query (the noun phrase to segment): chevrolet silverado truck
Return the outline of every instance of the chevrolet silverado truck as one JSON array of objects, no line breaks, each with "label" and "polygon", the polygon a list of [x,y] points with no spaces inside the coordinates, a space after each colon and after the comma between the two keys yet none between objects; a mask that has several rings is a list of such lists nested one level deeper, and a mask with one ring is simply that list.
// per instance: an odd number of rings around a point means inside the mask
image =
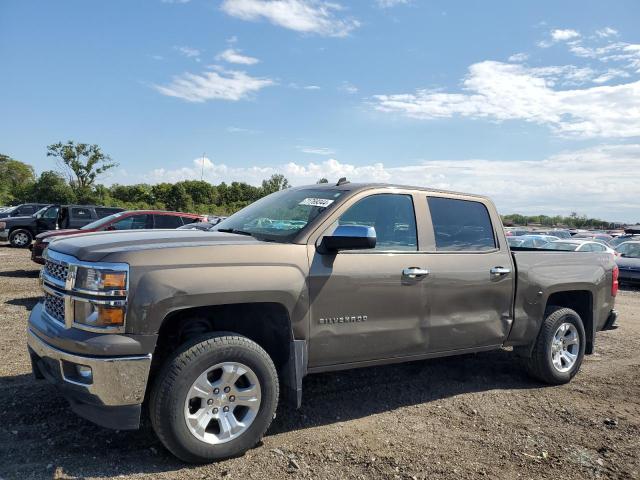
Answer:
[{"label": "chevrolet silverado truck", "polygon": [[56,241],[47,248],[41,276],[44,299],[33,308],[28,325],[28,346],[35,375],[59,386],[75,412],[99,425],[119,429],[138,429],[142,411],[149,413],[152,427],[168,450],[186,462],[205,462],[237,455],[258,444],[273,419],[279,400],[292,408],[301,407],[303,379],[307,374],[486,351],[509,347],[536,379],[551,385],[568,383],[579,370],[585,354],[594,352],[597,331],[614,327],[618,271],[612,254],[551,251],[510,251],[499,216],[488,197],[413,187],[349,183],[341,179],[338,184],[291,188],[267,196],[221,222],[214,231],[183,230],[87,233]]}]

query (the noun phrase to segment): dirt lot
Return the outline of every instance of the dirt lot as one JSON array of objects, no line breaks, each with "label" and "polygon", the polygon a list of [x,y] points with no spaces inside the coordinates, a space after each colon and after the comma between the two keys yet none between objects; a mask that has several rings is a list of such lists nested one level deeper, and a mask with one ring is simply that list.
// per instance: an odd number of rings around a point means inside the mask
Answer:
[{"label": "dirt lot", "polygon": [[211,465],[192,467],[176,461],[161,447],[148,426],[137,432],[115,432],[97,427],[75,416],[53,388],[32,378],[25,344],[27,314],[38,299],[37,268],[28,258],[28,251],[17,251],[0,244],[0,477],[4,479],[59,478],[245,478],[266,479],[289,478],[550,478],[640,478],[640,291],[622,290],[617,304],[621,317],[619,330],[598,334],[597,353],[587,358],[580,374],[570,385],[551,388],[530,380],[509,352],[502,351],[408,364],[307,377],[302,410],[295,412],[280,411],[262,444],[239,458]]}]

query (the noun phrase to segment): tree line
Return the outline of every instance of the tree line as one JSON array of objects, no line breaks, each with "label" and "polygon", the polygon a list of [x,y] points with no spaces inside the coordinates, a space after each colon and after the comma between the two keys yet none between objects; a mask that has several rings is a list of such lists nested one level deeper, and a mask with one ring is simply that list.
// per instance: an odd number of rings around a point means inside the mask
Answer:
[{"label": "tree line", "polygon": [[[108,186],[97,183],[97,177],[119,165],[97,145],[68,141],[55,143],[47,147],[47,156],[52,158],[57,168],[45,171],[37,177],[32,166],[0,153],[0,205],[12,205],[28,202],[72,204],[91,204],[120,207],[127,209],[163,209],[206,214],[229,215],[264,196],[289,187],[289,181],[281,174],[274,174],[258,187],[242,182],[222,183],[215,185],[206,181],[188,180],[172,183],[165,182],[152,185],[145,183],[130,185],[115,184]],[[527,216],[515,214],[501,216],[504,224],[525,226],[533,224],[551,227],[564,226],[575,228],[610,228],[614,225],[606,221],[580,216],[574,212],[569,216]],[[327,178],[322,178],[316,183],[328,183]]]},{"label": "tree line", "polygon": [[61,142],[47,146],[47,156],[55,159],[56,169],[45,171],[37,176],[32,166],[0,153],[0,205],[10,205],[29,202],[71,204],[91,204],[120,207],[127,209],[161,209],[208,214],[229,215],[264,196],[289,187],[289,181],[281,174],[274,174],[257,187],[244,182],[221,183],[217,185],[198,180],[188,180],[172,183],[123,185],[117,184],[106,186],[96,182],[99,176],[118,165],[97,146],[70,141],[66,143]]}]

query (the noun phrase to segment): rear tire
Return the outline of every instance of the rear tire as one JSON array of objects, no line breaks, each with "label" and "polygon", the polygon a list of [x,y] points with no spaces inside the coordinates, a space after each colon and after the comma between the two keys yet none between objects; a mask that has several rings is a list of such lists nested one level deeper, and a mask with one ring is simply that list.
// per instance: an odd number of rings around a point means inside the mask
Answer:
[{"label": "rear tire", "polygon": [[166,448],[183,461],[193,463],[204,463],[240,455],[254,446],[260,441],[275,415],[279,392],[278,376],[272,360],[260,346],[246,337],[229,334],[209,334],[184,345],[165,364],[157,376],[150,397],[150,415],[153,428]]},{"label": "rear tire", "polygon": [[9,241],[11,246],[15,248],[26,248],[32,243],[33,239],[33,235],[29,230],[25,229],[15,229],[9,236]]},{"label": "rear tire", "polygon": [[584,327],[581,317],[572,309],[560,307],[549,307],[546,312],[546,317],[542,325],[531,355],[527,362],[526,366],[529,374],[540,381],[554,385],[567,384],[578,372],[584,357],[586,338]]}]

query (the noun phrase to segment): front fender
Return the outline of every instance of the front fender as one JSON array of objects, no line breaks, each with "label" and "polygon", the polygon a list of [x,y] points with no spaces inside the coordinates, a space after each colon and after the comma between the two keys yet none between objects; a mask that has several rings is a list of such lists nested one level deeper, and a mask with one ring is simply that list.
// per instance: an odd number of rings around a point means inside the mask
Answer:
[{"label": "front fender", "polygon": [[282,305],[288,312],[292,328],[293,338],[306,339],[307,334],[309,302],[306,284],[306,276],[304,270],[295,265],[220,265],[204,266],[192,265],[133,270],[132,280],[135,285],[131,290],[127,314],[127,331],[138,334],[157,334],[165,318],[176,311],[189,308],[246,303],[277,303]]}]

